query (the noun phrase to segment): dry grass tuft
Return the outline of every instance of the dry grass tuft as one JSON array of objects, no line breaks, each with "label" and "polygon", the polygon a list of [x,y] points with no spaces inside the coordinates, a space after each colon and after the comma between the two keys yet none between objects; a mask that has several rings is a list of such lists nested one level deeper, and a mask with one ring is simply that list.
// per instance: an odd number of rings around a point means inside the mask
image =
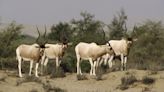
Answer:
[{"label": "dry grass tuft", "polygon": [[100,66],[96,71],[96,75],[95,79],[98,81],[103,80],[102,77],[103,73],[104,75],[104,71]]},{"label": "dry grass tuft", "polygon": [[142,90],[142,92],[151,92],[150,88],[146,87],[145,86]]},{"label": "dry grass tuft", "polygon": [[154,75],[158,74],[158,71],[150,71],[149,70],[148,75]]},{"label": "dry grass tuft", "polygon": [[125,77],[122,77],[121,80],[121,86],[120,84],[118,88],[122,90],[125,90],[129,88],[129,86],[133,84],[138,81],[134,75],[129,75]]},{"label": "dry grass tuft", "polygon": [[77,75],[77,80],[86,80],[89,79],[85,76],[87,75],[79,75],[81,74]]},{"label": "dry grass tuft", "polygon": [[50,83],[50,81],[46,81],[46,83],[42,83],[43,85],[43,89],[44,87],[45,92],[67,92],[67,91],[62,89],[58,87],[53,87]]},{"label": "dry grass tuft", "polygon": [[4,76],[0,78],[0,81],[5,82],[6,82],[6,77]]},{"label": "dry grass tuft", "polygon": [[142,80],[140,81],[144,84],[149,85],[154,83],[155,81],[155,79],[150,77],[144,76]]},{"label": "dry grass tuft", "polygon": [[62,78],[66,76],[63,69],[60,67],[59,68],[53,69],[53,70],[50,76],[52,78]]},{"label": "dry grass tuft", "polygon": [[37,77],[31,76],[26,76],[26,77],[22,79],[18,79],[16,82],[16,86],[18,86],[22,84],[22,83],[31,82],[35,82],[40,84],[41,82],[42,84],[42,80]]}]

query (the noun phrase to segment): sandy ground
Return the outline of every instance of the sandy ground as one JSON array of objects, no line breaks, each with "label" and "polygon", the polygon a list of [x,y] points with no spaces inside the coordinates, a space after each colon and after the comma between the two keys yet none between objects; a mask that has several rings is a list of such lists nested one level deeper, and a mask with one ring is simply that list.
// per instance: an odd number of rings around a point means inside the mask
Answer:
[{"label": "sandy ground", "polygon": [[[86,74],[87,78],[87,80],[77,80],[77,77],[75,73],[67,74],[66,73],[66,77],[62,78],[49,78],[49,76],[42,76],[38,78],[41,80],[44,84],[44,82],[49,81],[50,85],[54,87],[58,87],[67,91],[68,92],[164,92],[164,71],[160,71],[153,73],[155,72],[140,70],[130,70],[126,71],[118,71],[109,73],[102,76],[102,80],[97,81],[94,76],[89,76],[91,75]],[[17,83],[24,78],[19,78],[17,72],[18,71],[2,71],[1,69],[0,74],[0,92],[45,92],[45,90],[42,83],[34,82],[24,82],[17,86]],[[154,78],[156,80],[155,83],[148,85],[144,84],[140,82],[135,82],[134,84],[130,85],[128,89],[124,90],[121,90],[118,88],[121,83],[121,78],[127,76],[131,74],[133,75],[138,79],[136,80],[140,80],[144,77],[142,76],[146,76]]]}]

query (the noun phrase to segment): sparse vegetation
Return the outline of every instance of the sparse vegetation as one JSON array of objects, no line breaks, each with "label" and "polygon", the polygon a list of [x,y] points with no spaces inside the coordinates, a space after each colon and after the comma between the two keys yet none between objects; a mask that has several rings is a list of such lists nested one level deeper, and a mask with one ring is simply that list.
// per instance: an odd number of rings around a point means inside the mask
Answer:
[{"label": "sparse vegetation", "polygon": [[99,68],[96,70],[96,79],[97,81],[102,80],[102,75],[104,74],[104,70],[100,67],[97,67]]},{"label": "sparse vegetation", "polygon": [[58,87],[54,87],[48,86],[45,90],[45,92],[67,92],[67,91],[62,89]]},{"label": "sparse vegetation", "polygon": [[49,81],[46,81],[46,83],[42,83],[43,85],[43,89],[44,87],[45,92],[67,92],[67,91],[57,87],[52,87],[52,86]]},{"label": "sparse vegetation", "polygon": [[158,74],[158,71],[152,71],[148,72],[148,75],[154,75]]},{"label": "sparse vegetation", "polygon": [[136,73],[136,71],[127,71],[126,70],[125,75],[135,75]]},{"label": "sparse vegetation", "polygon": [[120,84],[119,89],[124,90],[128,89],[130,85],[131,85],[138,81],[134,75],[127,75],[129,76],[122,77],[121,80],[121,86]]},{"label": "sparse vegetation", "polygon": [[[22,79],[17,80],[16,86],[18,86],[22,84],[22,83],[31,82],[35,82],[42,85],[45,91],[46,92],[67,92],[67,91],[62,89],[58,87],[55,87],[51,85],[49,80],[46,80],[46,82],[44,82],[40,79],[36,77],[31,76],[27,76],[29,77],[24,77],[26,78]],[[38,90],[34,89],[33,89],[29,92],[38,92]]]},{"label": "sparse vegetation", "polygon": [[155,79],[147,76],[144,76],[142,80],[142,83],[148,85],[153,84],[155,81]]},{"label": "sparse vegetation", "polygon": [[134,83],[135,82],[137,82],[137,80],[135,76],[133,75],[132,75],[125,77],[121,78],[121,84],[124,85],[130,85]]},{"label": "sparse vegetation", "polygon": [[52,72],[50,77],[53,78],[58,78],[65,77],[66,76],[63,69],[60,67],[56,68],[54,68]]},{"label": "sparse vegetation", "polygon": [[86,75],[82,74],[84,75],[77,75],[77,80],[87,80],[87,79]]},{"label": "sparse vegetation", "polygon": [[142,90],[142,92],[151,92],[150,88],[146,87],[145,86]]},{"label": "sparse vegetation", "polygon": [[6,77],[4,76],[0,78],[0,81],[5,82],[6,80],[5,81]]},{"label": "sparse vegetation", "polygon": [[[121,80],[121,85],[120,85],[116,88],[122,89],[120,90],[125,90],[129,88],[130,86],[131,85],[132,85],[136,82],[140,82],[147,85],[153,84],[155,81],[155,79],[147,76],[145,76],[141,79],[143,80],[137,80],[135,76],[133,75],[129,75],[129,71],[128,74],[128,76],[122,77]],[[146,88],[143,89],[142,92],[147,92],[149,89],[150,91],[150,89],[146,87]],[[127,73],[126,74],[127,76]]]},{"label": "sparse vegetation", "polygon": [[42,83],[42,80],[36,77],[32,76],[26,76],[25,78],[19,79],[16,81],[16,86],[18,86],[22,84],[22,83],[31,82]]}]

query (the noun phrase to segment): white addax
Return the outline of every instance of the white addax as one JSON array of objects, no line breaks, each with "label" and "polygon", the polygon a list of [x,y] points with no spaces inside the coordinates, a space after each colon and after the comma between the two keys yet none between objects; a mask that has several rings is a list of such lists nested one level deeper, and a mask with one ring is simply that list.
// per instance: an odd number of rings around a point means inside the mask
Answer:
[{"label": "white addax", "polygon": [[129,53],[129,50],[134,40],[135,42],[137,39],[128,38],[128,39],[123,38],[120,40],[111,40],[108,42],[112,48],[114,52],[114,53],[115,54],[110,56],[110,61],[109,59],[108,63],[111,63],[112,66],[112,61],[115,55],[116,56],[120,56],[121,60],[121,70],[123,70],[127,68],[126,65],[127,61],[127,57]]},{"label": "white addax", "polygon": [[[48,48],[46,47],[45,46],[45,45],[47,41],[38,42],[40,41],[38,41],[40,37],[40,33],[38,29],[38,26],[37,29],[39,35],[37,39],[36,38],[36,43],[31,45],[24,44],[20,45],[16,48],[16,57],[18,61],[18,67],[19,73],[19,77],[22,77],[21,66],[21,62],[24,61],[30,61],[30,67],[29,74],[31,77],[32,66],[33,68],[33,62],[37,63],[36,64],[35,69],[35,76],[38,77],[38,69],[39,63],[43,55],[45,48]],[[45,38],[46,32],[46,25],[45,27],[45,32],[43,37]]]},{"label": "white addax", "polygon": [[41,65],[44,66],[42,65],[46,66],[48,62],[49,59],[55,59],[56,61],[56,68],[58,68],[59,67],[61,62],[61,58],[62,58],[65,52],[66,47],[67,49],[67,44],[66,44],[60,43],[62,44],[45,44],[46,47],[49,47],[45,49],[44,54],[42,58],[42,60]]},{"label": "white addax", "polygon": [[16,50],[16,54],[18,62],[19,76],[20,77],[22,77],[21,68],[21,64],[22,60],[25,61],[30,61],[30,68],[29,75],[31,75],[32,68],[33,66],[33,62],[36,62],[35,71],[35,76],[38,77],[38,73],[37,69],[38,71],[39,60],[40,60],[42,55],[44,51],[43,48],[39,48],[41,47],[37,44],[29,45],[23,44],[19,46],[18,46]]},{"label": "white addax", "polygon": [[98,45],[95,43],[88,43],[80,42],[80,43],[76,45],[75,49],[77,60],[77,74],[81,74],[82,75],[80,64],[82,58],[84,60],[89,60],[89,61],[91,65],[90,75],[96,75],[95,70],[96,62],[97,58],[98,58],[108,53],[111,54],[113,53],[113,51],[111,47],[106,45]]},{"label": "white addax", "polygon": [[111,54],[106,54],[101,57],[100,56],[97,60],[96,69],[97,67],[102,65],[103,62],[104,64],[105,66],[108,62],[109,68],[112,68],[112,62],[109,62],[114,58],[109,58],[115,54],[113,53]]}]

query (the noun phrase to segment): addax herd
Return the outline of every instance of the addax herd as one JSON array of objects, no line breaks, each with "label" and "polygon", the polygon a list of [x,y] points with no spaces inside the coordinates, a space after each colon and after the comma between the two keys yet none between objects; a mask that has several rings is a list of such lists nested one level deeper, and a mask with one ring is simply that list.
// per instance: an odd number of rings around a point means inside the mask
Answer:
[{"label": "addax herd", "polygon": [[[108,62],[109,67],[112,67],[113,58],[116,56],[120,56],[121,60],[121,70],[125,70],[126,69],[127,57],[129,50],[130,46],[132,45],[133,41],[136,41],[136,39],[129,38],[127,39],[124,38],[120,40],[111,40],[107,42],[107,43],[103,45],[99,45],[93,42],[92,43],[88,43],[82,42],[78,43],[75,47],[75,51],[77,60],[77,74],[78,74],[82,75],[80,64],[82,61],[83,60],[88,60],[90,63],[91,67],[90,71],[90,75],[96,75],[96,68],[102,64],[102,63],[107,64]],[[19,77],[23,77],[21,71],[21,64],[22,60],[25,61],[30,61],[30,67],[29,74],[31,77],[31,73],[34,61],[36,63],[35,70],[35,76],[38,77],[38,68],[40,61],[41,63],[41,71],[44,65],[45,66],[46,66],[48,62],[49,59],[55,59],[56,61],[56,66],[57,68],[60,66],[61,60],[65,52],[65,50],[68,46],[69,44],[65,42],[54,44],[48,44],[46,38],[45,40],[40,42],[39,39],[40,39],[41,35],[38,29],[37,27],[37,30],[39,35],[34,44],[30,45],[23,44],[17,47],[16,51],[16,55],[18,62]],[[46,33],[46,26],[45,29],[45,33],[41,36],[43,37],[45,38]]]}]

